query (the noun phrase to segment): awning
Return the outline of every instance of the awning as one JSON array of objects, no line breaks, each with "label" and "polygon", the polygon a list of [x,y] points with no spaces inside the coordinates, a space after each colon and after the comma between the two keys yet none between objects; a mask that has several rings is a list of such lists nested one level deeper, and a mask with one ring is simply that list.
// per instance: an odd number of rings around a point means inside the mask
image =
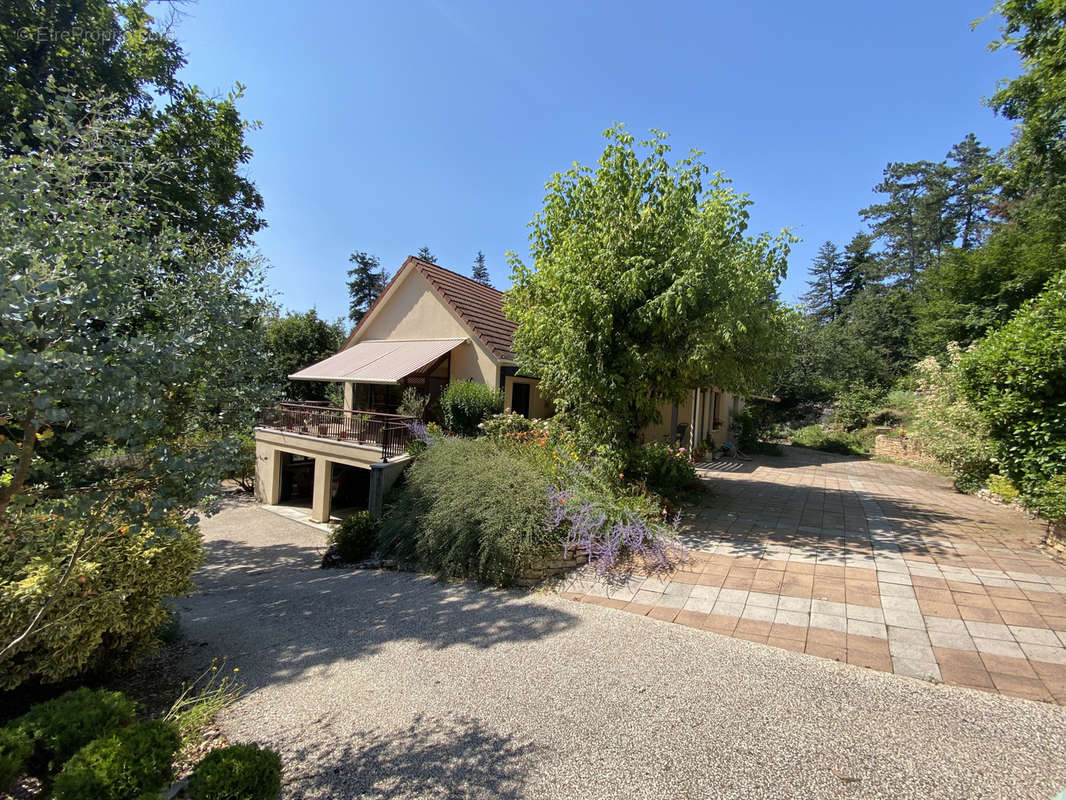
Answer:
[{"label": "awning", "polygon": [[403,378],[425,368],[456,347],[469,340],[463,338],[415,340],[384,340],[362,341],[326,359],[288,376],[291,380],[324,381],[350,381],[370,383],[396,384]]}]

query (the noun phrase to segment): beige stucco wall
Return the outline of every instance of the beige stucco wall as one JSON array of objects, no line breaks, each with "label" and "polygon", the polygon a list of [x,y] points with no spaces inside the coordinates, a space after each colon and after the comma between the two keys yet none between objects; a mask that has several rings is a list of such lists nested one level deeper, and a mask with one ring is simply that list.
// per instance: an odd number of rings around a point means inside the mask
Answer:
[{"label": "beige stucco wall", "polygon": [[[709,434],[715,447],[719,447],[730,439],[729,429],[734,415],[734,395],[727,392],[721,392],[721,404],[719,415],[722,424],[717,430],[713,429],[713,389],[707,388],[700,392],[700,412],[696,430],[696,442],[701,444]],[[662,419],[660,423],[647,426],[642,433],[644,442],[666,441],[670,432],[671,414],[671,405],[666,403],[660,409]],[[691,440],[693,409],[693,390],[687,390],[678,408],[677,420],[678,424],[687,424],[685,447],[690,446]],[[737,407],[738,412],[743,409],[743,401],[739,400]]]},{"label": "beige stucco wall", "polygon": [[530,418],[541,419],[551,416],[554,412],[553,408],[539,390],[537,379],[508,376],[505,380],[504,395],[504,405],[506,409],[512,409],[512,391],[515,383],[529,384],[531,388],[530,393]]},{"label": "beige stucco wall", "polygon": [[456,348],[451,355],[451,379],[456,380],[470,379],[494,386],[498,386],[498,367],[490,351],[478,340],[417,270],[410,268],[391,289],[385,302],[381,303],[353,341],[381,339],[431,339],[465,337],[471,341]]}]

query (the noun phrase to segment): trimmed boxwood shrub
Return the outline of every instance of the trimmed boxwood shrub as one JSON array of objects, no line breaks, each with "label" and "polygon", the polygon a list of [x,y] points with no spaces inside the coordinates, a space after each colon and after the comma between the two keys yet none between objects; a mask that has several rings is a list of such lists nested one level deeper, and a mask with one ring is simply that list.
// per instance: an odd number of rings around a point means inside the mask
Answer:
[{"label": "trimmed boxwood shrub", "polygon": [[379,524],[378,520],[367,511],[359,511],[346,517],[334,527],[329,536],[329,544],[339,559],[346,563],[354,563],[370,558],[377,548]]},{"label": "trimmed boxwood shrub", "polygon": [[191,800],[275,800],[279,797],[281,788],[281,763],[279,755],[271,749],[260,749],[256,744],[242,744],[214,750],[197,765],[188,781],[186,795]]},{"label": "trimmed boxwood shrub", "polygon": [[33,751],[33,742],[29,735],[23,730],[14,726],[8,726],[0,729],[0,792],[4,791],[11,785],[15,778],[23,772],[27,761]]},{"label": "trimmed boxwood shrub", "polygon": [[504,399],[501,391],[497,388],[467,380],[451,382],[442,392],[440,403],[445,427],[453,433],[465,436],[475,436],[478,432],[478,426],[489,417],[502,412]]},{"label": "trimmed boxwood shrub", "polygon": [[180,737],[175,726],[160,720],[151,720],[127,727],[90,743],[77,752],[66,764],[56,777],[54,787],[54,800],[127,800],[165,787],[173,777],[172,761],[180,745]]},{"label": "trimmed boxwood shrub", "polygon": [[403,560],[417,561],[444,579],[469,577],[490,584],[507,585],[536,558],[560,548],[559,533],[545,529],[549,510],[549,479],[540,469],[502,444],[484,437],[477,440],[449,438],[435,442],[407,469],[405,482],[383,517],[380,538],[382,551]]},{"label": "trimmed boxwood shrub", "polygon": [[94,740],[132,722],[135,716],[136,704],[117,691],[94,690],[82,687],[50,700],[32,706],[28,712],[12,723],[34,740],[37,757],[46,767],[48,773],[53,773],[61,767],[80,749]]}]

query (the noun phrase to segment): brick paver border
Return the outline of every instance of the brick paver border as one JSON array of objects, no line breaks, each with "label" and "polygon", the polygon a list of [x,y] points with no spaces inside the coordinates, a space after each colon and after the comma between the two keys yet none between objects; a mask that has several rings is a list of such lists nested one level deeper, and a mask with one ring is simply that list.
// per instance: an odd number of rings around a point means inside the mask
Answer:
[{"label": "brick paver border", "polygon": [[574,575],[562,588],[566,597],[867,668],[1066,705],[1066,568],[1035,548],[1033,530],[1022,517],[989,512],[977,501],[957,495],[925,473],[866,462],[812,459],[812,463],[776,466],[771,460],[712,473],[716,493],[707,507],[691,510],[682,531],[693,552],[670,576],[631,575],[607,581],[587,571]]}]

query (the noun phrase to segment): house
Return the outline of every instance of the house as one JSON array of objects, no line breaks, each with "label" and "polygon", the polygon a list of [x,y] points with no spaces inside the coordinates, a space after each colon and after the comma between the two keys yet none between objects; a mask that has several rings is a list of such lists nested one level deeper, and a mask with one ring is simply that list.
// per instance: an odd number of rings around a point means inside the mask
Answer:
[{"label": "house", "polygon": [[[255,432],[257,457],[256,480],[257,496],[268,505],[309,496],[313,521],[329,521],[331,506],[352,505],[379,511],[382,496],[403,469],[411,419],[395,414],[404,390],[411,386],[436,399],[450,381],[471,380],[501,388],[507,409],[536,419],[552,415],[551,401],[540,392],[536,378],[520,374],[512,347],[515,324],[503,315],[503,293],[427,261],[409,257],[336,354],[291,375],[291,379],[343,383],[343,409],[289,402],[266,412]],[[676,441],[694,448],[708,441],[716,447],[727,441],[730,422],[741,407],[741,398],[710,386],[693,389],[680,404],[663,406],[662,422],[643,431],[644,441]]]}]

